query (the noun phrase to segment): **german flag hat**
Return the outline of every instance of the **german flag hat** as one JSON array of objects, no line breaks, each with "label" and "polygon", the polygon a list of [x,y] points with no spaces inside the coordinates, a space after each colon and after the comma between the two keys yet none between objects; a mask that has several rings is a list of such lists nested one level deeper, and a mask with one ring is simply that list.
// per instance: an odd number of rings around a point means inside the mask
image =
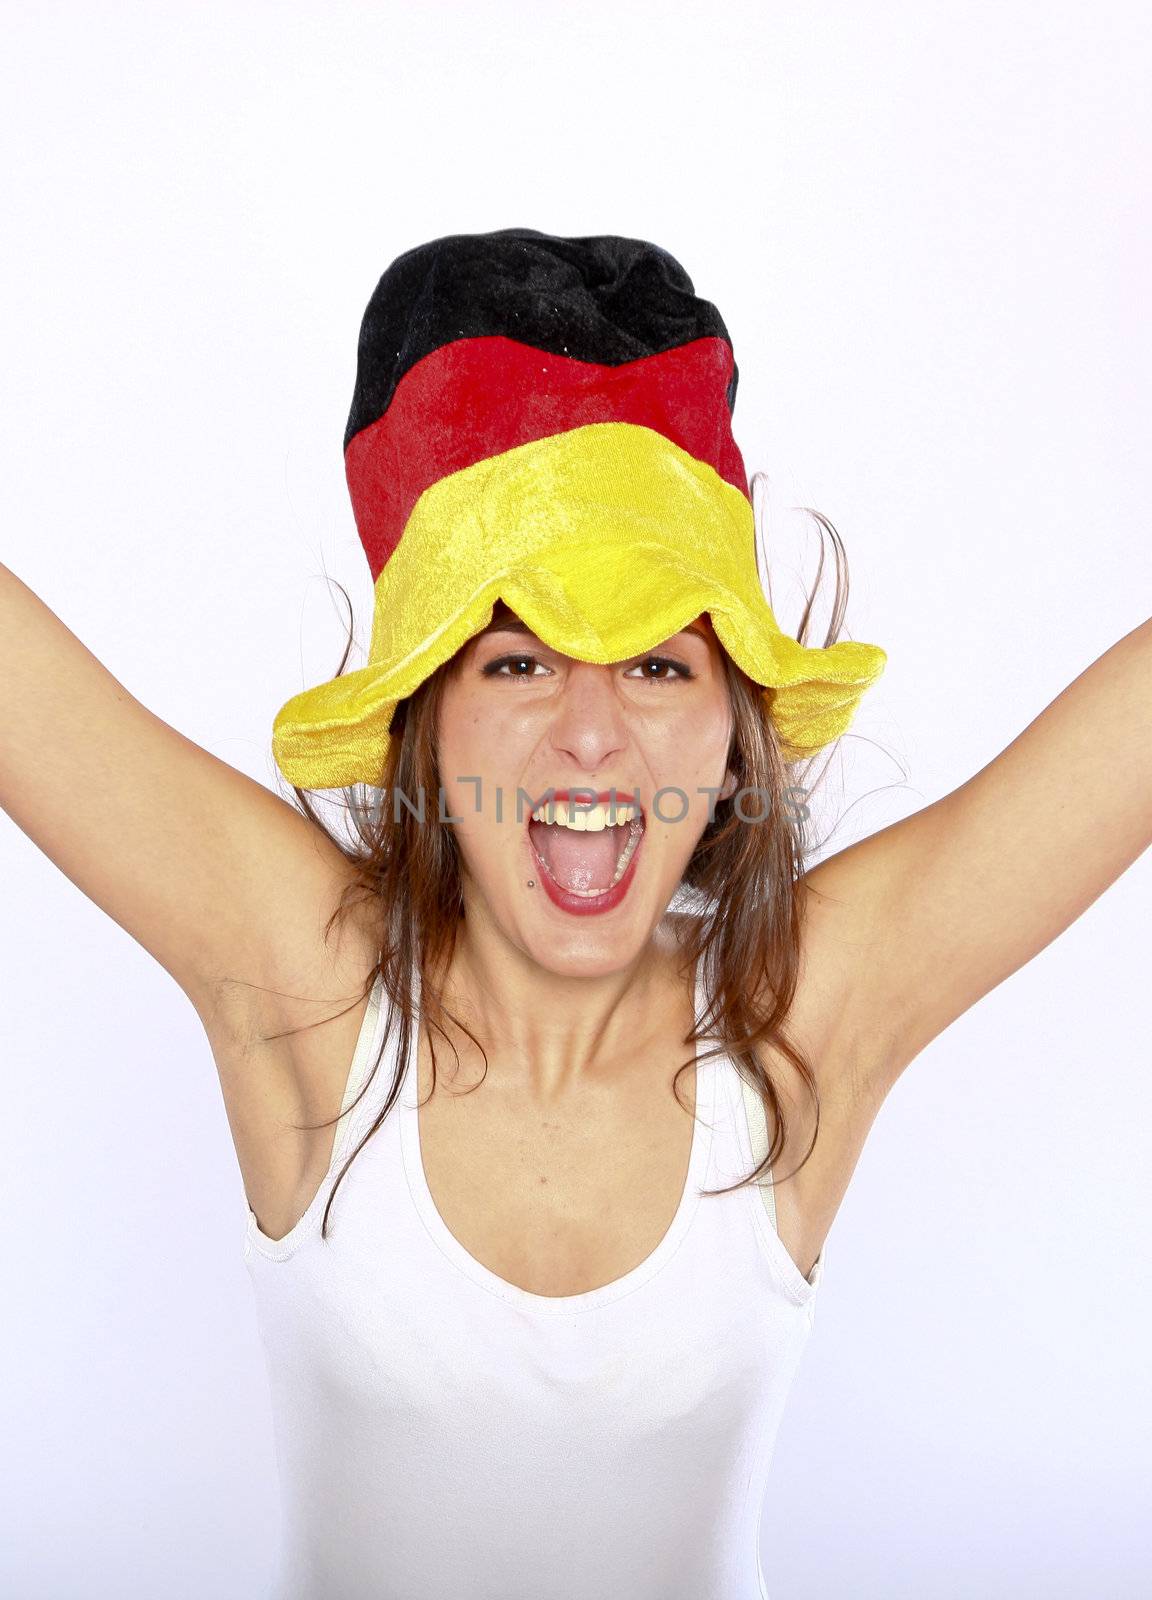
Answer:
[{"label": "german flag hat", "polygon": [[360,325],[355,391],[344,438],[347,484],[376,594],[368,664],[292,697],[274,717],[273,756],[288,782],[308,790],[380,783],[393,709],[488,623],[499,597],[552,649],[600,665],[652,650],[705,612],[724,650],[763,691],[786,761],[811,755],[845,731],[865,690],[882,672],[887,655],[876,645],[844,640],[823,648],[803,646],[780,630],[759,581],[750,486],[730,427],[739,375],[725,323],[672,255],[649,242],[620,236],[556,237],[525,227],[439,238],[400,255],[380,278]]}]

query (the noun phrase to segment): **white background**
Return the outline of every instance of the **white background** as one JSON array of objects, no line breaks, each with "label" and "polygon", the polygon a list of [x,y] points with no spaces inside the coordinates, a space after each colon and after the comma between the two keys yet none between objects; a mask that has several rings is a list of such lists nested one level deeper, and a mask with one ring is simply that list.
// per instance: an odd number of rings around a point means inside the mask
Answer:
[{"label": "white background", "polygon": [[[363,305],[393,256],[434,236],[512,226],[650,237],[677,255],[729,324],[741,373],[734,428],[749,470],[768,473],[780,621],[795,627],[787,574],[813,577],[815,546],[792,506],[817,506],[841,532],[852,564],[848,632],[890,652],[828,781],[838,847],[932,801],[985,765],[1087,665],[1150,613],[1149,112],[1152,24],[1136,4],[664,4],[305,5],[6,4],[0,86],[4,505],[0,555],[159,716],[273,788],[270,722],[288,696],[335,673],[343,646],[342,606],[325,572],[348,587],[366,648],[371,585],[346,498],[341,450]],[[1062,937],[922,1052],[885,1103],[832,1232],[814,1331],[780,1435],[762,1542],[772,1600],[1137,1597],[1152,1589],[1148,1127],[1151,1110],[1147,960],[1152,861],[1145,856]],[[249,1600],[268,1579],[278,1517],[267,1390],[242,1250],[244,1199],[212,1060],[195,1013],[164,971],[0,814],[4,1275],[0,1594],[27,1600]]]}]

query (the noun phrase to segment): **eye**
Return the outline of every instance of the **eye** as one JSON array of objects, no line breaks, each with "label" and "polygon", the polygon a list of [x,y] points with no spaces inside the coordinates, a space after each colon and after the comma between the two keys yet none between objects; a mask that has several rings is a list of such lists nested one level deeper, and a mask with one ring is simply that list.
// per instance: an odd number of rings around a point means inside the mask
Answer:
[{"label": "eye", "polygon": [[[669,658],[657,656],[647,656],[639,665],[642,669],[652,666],[671,669],[671,674],[683,679],[690,679],[695,676],[687,664]],[[643,675],[645,681],[656,683],[665,683],[673,681],[673,676],[663,676],[657,677],[645,671]]]},{"label": "eye", "polygon": [[[687,664],[670,658],[652,655],[642,659],[638,664],[629,670],[629,675],[640,669],[643,681],[661,685],[680,679],[692,679],[695,675]],[[514,671],[505,672],[503,668],[540,667],[546,674],[549,670],[535,657],[527,652],[495,658],[483,666],[482,675],[490,677],[504,676],[513,679],[526,680],[536,675],[530,670],[526,672]],[[659,669],[661,675],[645,670],[651,667]],[[663,669],[669,669],[665,676]]]},{"label": "eye", "polygon": [[516,672],[504,673],[501,669],[506,666],[513,666],[518,667],[525,664],[539,666],[543,665],[536,658],[529,654],[508,655],[496,658],[486,664],[482,670],[484,676],[494,677],[503,676],[514,678],[527,678],[533,674]]}]

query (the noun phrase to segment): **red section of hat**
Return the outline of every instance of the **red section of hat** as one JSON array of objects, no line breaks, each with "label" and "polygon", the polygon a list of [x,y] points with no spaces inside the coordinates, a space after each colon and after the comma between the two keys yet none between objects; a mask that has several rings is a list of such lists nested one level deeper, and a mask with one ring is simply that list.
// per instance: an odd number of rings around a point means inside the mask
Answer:
[{"label": "red section of hat", "polygon": [[359,534],[374,582],[395,548],[419,496],[440,478],[527,443],[588,424],[616,421],[642,425],[658,431],[749,497],[745,465],[731,432],[726,393],[734,368],[729,342],[715,335],[613,367],[550,353],[500,335],[454,340],[417,362],[403,377],[384,416],[352,438],[345,453],[346,474]]}]

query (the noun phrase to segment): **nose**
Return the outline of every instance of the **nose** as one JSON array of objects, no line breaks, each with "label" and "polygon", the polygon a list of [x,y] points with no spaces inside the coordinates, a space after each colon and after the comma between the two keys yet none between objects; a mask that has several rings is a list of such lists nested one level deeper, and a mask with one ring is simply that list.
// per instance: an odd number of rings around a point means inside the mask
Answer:
[{"label": "nose", "polygon": [[614,685],[615,666],[576,662],[570,666],[562,691],[556,702],[550,737],[553,749],[587,772],[594,773],[613,760],[627,745],[629,736],[626,716]]}]

